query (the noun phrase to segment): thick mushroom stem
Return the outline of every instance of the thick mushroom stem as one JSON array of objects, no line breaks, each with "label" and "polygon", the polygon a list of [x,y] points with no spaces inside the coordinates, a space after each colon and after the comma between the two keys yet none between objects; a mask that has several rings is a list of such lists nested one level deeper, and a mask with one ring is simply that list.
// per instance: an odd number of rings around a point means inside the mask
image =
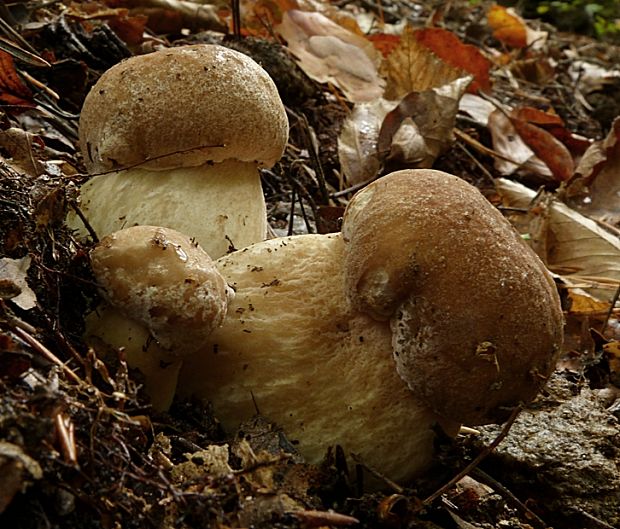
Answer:
[{"label": "thick mushroom stem", "polygon": [[541,261],[500,213],[472,186],[454,176],[433,170],[410,170],[393,173],[376,181],[357,194],[349,204],[343,220],[343,235],[346,242],[345,254],[347,295],[355,307],[382,321],[389,318],[393,333],[394,356],[399,373],[418,397],[439,414],[471,425],[500,421],[520,402],[529,402],[538,392],[552,372],[561,349],[563,334],[563,317],[555,284]]},{"label": "thick mushroom stem", "polygon": [[[169,227],[195,238],[214,258],[223,255],[232,247],[240,248],[265,238],[267,227],[265,206],[260,180],[259,167],[272,167],[282,155],[288,136],[287,115],[274,83],[265,71],[248,56],[218,45],[193,45],[160,50],[149,54],[133,57],[116,65],[103,74],[86,97],[80,117],[80,145],[86,167],[93,178],[82,187],[82,208],[89,223],[100,237],[126,227],[143,224]],[[67,222],[81,234],[87,233],[78,216],[71,215]]]},{"label": "thick mushroom stem", "polygon": [[343,295],[343,243],[340,235],[304,235],[264,241],[219,259],[216,264],[236,293],[223,325],[212,333],[205,349],[186,359],[179,378],[178,394],[202,396],[213,403],[215,412],[225,427],[231,430],[258,411],[279,425],[309,462],[320,463],[328,446],[342,445],[346,453],[359,455],[363,461],[397,481],[410,479],[427,468],[433,457],[434,427],[440,424],[453,435],[458,425],[440,419],[416,399],[396,373],[391,355],[391,333],[388,326],[354,310]]},{"label": "thick mushroom stem", "polygon": [[[228,160],[220,163],[164,170],[134,168],[96,176],[84,184],[81,189],[81,209],[96,234],[101,236],[136,225],[152,225],[172,228],[193,238],[215,258],[223,255],[232,249],[242,248],[265,238],[267,233],[266,208],[257,163]],[[86,229],[77,217],[73,216],[68,223],[76,229],[79,236],[87,236]]]}]

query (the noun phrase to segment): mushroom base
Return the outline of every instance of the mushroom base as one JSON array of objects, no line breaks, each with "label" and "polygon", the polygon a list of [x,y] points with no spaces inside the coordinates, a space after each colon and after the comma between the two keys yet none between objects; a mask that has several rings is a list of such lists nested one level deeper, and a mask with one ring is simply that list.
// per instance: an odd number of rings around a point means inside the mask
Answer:
[{"label": "mushroom base", "polygon": [[[81,210],[99,238],[121,229],[137,225],[149,225],[173,228],[195,239],[212,258],[220,257],[231,250],[231,246],[242,248],[265,238],[267,231],[266,208],[256,163],[229,160],[216,164],[156,171],[136,168],[95,176],[81,187]],[[76,229],[79,236],[86,236],[87,232],[81,220],[74,214],[70,214],[67,220],[69,227]]]},{"label": "mushroom base", "polygon": [[[348,454],[355,453],[367,464],[396,481],[408,480],[428,467],[433,455],[434,427],[440,420],[415,398],[397,374],[392,356],[391,333],[388,323],[378,322],[352,309],[344,296],[343,267],[343,243],[340,235],[305,235],[262,242],[217,260],[219,270],[236,292],[222,327],[215,331],[203,351],[186,359],[179,377],[178,394],[196,395],[211,401],[224,427],[231,431],[258,411],[279,425],[310,463],[319,463],[330,446],[341,445]],[[456,433],[456,423],[443,423],[451,435]]]}]

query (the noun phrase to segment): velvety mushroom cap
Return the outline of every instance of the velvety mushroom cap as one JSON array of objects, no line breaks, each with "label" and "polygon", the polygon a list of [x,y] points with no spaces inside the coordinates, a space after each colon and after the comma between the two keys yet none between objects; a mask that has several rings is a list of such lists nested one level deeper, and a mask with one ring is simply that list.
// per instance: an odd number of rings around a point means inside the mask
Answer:
[{"label": "velvety mushroom cap", "polygon": [[146,327],[162,347],[177,355],[191,354],[201,347],[211,332],[221,324],[226,312],[231,291],[208,255],[188,237],[174,230],[150,226],[136,226],[107,235],[91,252],[92,268],[103,295],[110,305],[130,319],[138,322]]},{"label": "velvety mushroom cap", "polygon": [[[272,79],[256,62],[244,54],[216,45],[194,45],[161,50],[150,54],[130,58],[116,65],[104,73],[86,97],[80,117],[80,143],[86,166],[91,173],[117,169],[139,164],[143,167],[161,169],[202,165],[207,162],[234,159],[271,166],[281,157],[288,135],[288,123],[285,110]],[[154,159],[149,165],[142,162]]]},{"label": "velvety mushroom cap", "polygon": [[399,373],[418,397],[440,415],[469,424],[480,424],[502,420],[514,405],[532,400],[555,367],[563,336],[563,318],[555,284],[543,264],[496,208],[491,205],[476,188],[457,177],[434,170],[407,170],[393,173],[374,182],[356,195],[344,214],[343,235],[346,242],[345,265],[345,283],[348,297],[356,308],[380,320],[389,319],[392,328],[394,356]]}]

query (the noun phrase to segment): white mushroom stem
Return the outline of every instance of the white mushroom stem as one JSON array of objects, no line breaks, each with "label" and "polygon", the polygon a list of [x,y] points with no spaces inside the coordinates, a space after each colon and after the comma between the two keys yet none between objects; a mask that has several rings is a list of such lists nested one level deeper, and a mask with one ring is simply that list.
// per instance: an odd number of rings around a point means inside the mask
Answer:
[{"label": "white mushroom stem", "polygon": [[[397,374],[392,356],[391,333],[388,323],[376,321],[352,308],[344,294],[343,260],[344,245],[340,235],[307,235],[264,241],[219,259],[216,264],[224,278],[236,291],[223,324],[208,337],[200,351],[184,358],[177,390],[178,394],[199,396],[212,402],[217,416],[228,431],[234,431],[241,422],[252,417],[258,411],[279,425],[310,463],[320,463],[329,447],[342,446],[347,454],[358,454],[364,462],[398,481],[410,479],[428,467],[432,460],[436,426],[440,424],[450,434],[457,434],[458,424],[441,419],[418,401]],[[142,369],[146,377],[146,388],[159,406],[169,401],[170,393],[163,396],[157,384],[165,378],[162,369],[173,376],[178,364],[147,365],[148,373],[142,366],[156,359],[140,346],[148,344],[146,334],[137,335],[133,329],[127,352],[130,364]],[[118,318],[113,309],[101,312],[89,321],[89,334],[118,347],[127,339],[119,333]],[[179,334],[191,335],[192,330],[179,326]]]},{"label": "white mushroom stem", "polygon": [[[265,238],[267,231],[266,209],[257,163],[227,160],[219,163],[163,170],[136,168],[95,176],[81,187],[81,208],[96,234],[101,237],[119,230],[137,225],[151,225],[172,228],[193,238],[214,258],[224,255],[233,248],[242,248]],[[77,230],[79,236],[87,236],[86,229],[77,215],[70,215],[67,221],[68,225]]]},{"label": "white mushroom stem", "polygon": [[[229,432],[258,411],[279,425],[309,462],[319,463],[330,446],[341,445],[347,454],[358,454],[363,461],[397,481],[409,479],[429,466],[433,455],[434,428],[440,419],[417,401],[397,374],[392,357],[390,326],[353,310],[344,295],[343,260],[344,245],[340,235],[305,235],[262,242],[218,260],[217,267],[236,292],[223,325],[212,334],[203,350],[185,359],[179,379],[178,394],[202,396],[213,403],[215,412]],[[444,421],[442,426],[455,434],[458,425]]]}]

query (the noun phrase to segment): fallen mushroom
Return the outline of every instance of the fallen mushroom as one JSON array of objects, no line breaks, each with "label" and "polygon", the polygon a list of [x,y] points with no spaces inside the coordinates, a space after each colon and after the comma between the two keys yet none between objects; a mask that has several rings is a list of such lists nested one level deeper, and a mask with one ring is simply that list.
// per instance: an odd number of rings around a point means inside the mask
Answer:
[{"label": "fallen mushroom", "polygon": [[[432,458],[435,426],[439,424],[452,435],[460,423],[476,424],[501,419],[506,410],[534,397],[552,371],[562,341],[562,315],[555,287],[544,267],[498,211],[473,187],[456,177],[432,170],[408,170],[383,177],[355,195],[344,216],[343,234],[293,236],[261,242],[216,260],[217,267],[236,293],[221,327],[215,329],[199,352],[184,358],[177,391],[180,395],[197,395],[211,401],[225,428],[233,429],[257,410],[279,424],[309,462],[320,462],[327,446],[339,445],[395,480],[406,480],[426,469]],[[90,325],[94,334],[107,316]]]},{"label": "fallen mushroom", "polygon": [[[274,83],[265,71],[248,56],[218,45],[193,45],[162,50],[123,61],[104,73],[86,97],[80,119],[80,144],[85,164],[91,174],[96,174],[81,187],[81,209],[99,237],[138,224],[172,227],[193,237],[214,257],[224,255],[231,245],[240,248],[264,239],[267,228],[265,206],[258,167],[271,167],[281,156],[289,134],[286,113]],[[85,236],[85,227],[76,215],[68,219],[68,224]]]},{"label": "fallen mushroom", "polygon": [[188,237],[173,230],[150,226],[136,226],[104,237],[91,253],[91,264],[104,298],[114,305],[115,310],[107,312],[106,320],[99,320],[96,311],[86,320],[105,321],[106,325],[98,324],[96,341],[123,347],[130,366],[141,370],[145,377],[146,389],[151,396],[156,409],[165,409],[170,405],[176,386],[176,380],[183,357],[201,349],[209,336],[223,321],[232,292],[208,255]]}]

